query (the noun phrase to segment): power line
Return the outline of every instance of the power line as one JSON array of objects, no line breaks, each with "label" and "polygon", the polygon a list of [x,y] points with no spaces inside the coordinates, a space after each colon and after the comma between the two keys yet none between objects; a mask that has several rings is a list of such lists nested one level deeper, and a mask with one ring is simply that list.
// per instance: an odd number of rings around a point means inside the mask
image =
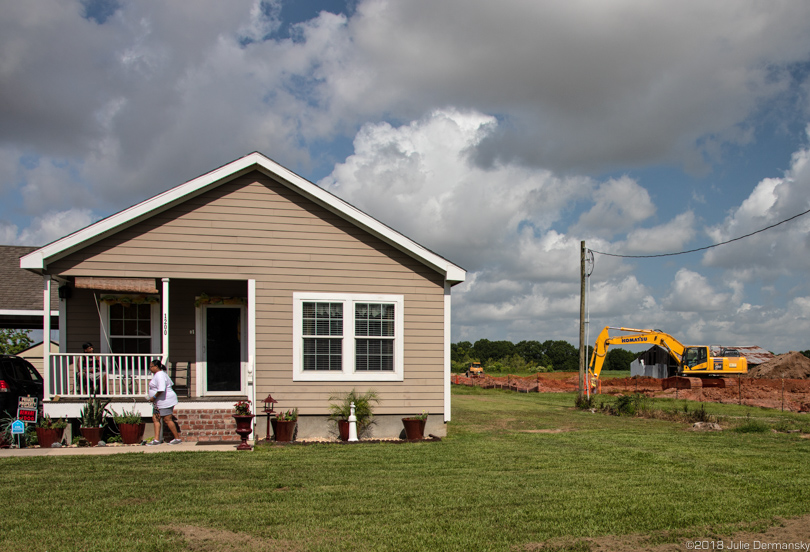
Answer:
[{"label": "power line", "polygon": [[703,247],[680,252],[649,255],[624,255],[608,253],[592,250],[593,252],[601,255],[625,258],[649,258],[673,256],[691,253],[706,250],[723,245],[744,239],[765,231],[810,213],[810,208],[808,210],[776,223],[761,229],[733,239]]}]

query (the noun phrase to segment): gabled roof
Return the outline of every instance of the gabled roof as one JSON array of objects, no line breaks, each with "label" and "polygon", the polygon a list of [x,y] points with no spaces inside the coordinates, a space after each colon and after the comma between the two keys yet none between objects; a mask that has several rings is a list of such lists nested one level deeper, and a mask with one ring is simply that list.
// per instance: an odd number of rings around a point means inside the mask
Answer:
[{"label": "gabled roof", "polygon": [[[41,277],[20,268],[20,258],[36,250],[36,247],[18,246],[0,246],[0,280],[3,284],[0,288],[0,328],[21,329],[31,329],[42,328],[43,282]],[[51,305],[58,305],[58,292],[56,286],[52,286],[51,295]]]},{"label": "gabled roof", "polygon": [[205,192],[254,170],[260,171],[344,219],[367,231],[443,275],[446,281],[452,285],[464,281],[466,276],[465,270],[396,231],[334,195],[280,165],[257,151],[210,172],[128,208],[25,255],[20,261],[20,267],[35,272],[47,272],[48,264]]}]

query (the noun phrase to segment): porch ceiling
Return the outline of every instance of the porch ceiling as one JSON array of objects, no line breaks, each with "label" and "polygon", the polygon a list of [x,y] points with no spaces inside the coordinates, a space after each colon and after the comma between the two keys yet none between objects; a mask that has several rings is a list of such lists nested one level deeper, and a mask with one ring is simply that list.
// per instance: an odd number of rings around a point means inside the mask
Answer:
[{"label": "porch ceiling", "polygon": [[[42,330],[43,326],[43,317],[41,311],[37,312],[36,311],[32,314],[4,314],[0,313],[0,328],[7,329]],[[59,329],[59,316],[51,316],[51,328],[55,330]]]}]

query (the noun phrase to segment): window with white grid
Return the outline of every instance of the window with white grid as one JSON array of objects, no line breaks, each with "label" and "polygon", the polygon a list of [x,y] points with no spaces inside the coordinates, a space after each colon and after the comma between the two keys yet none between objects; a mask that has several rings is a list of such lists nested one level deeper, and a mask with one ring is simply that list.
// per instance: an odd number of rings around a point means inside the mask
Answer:
[{"label": "window with white grid", "polygon": [[342,370],[343,316],[343,304],[326,302],[304,302],[302,306],[303,370]]},{"label": "window with white grid", "polygon": [[404,297],[396,295],[341,294],[295,292],[293,296],[293,357],[294,381],[403,381],[403,321]]},{"label": "window with white grid", "polygon": [[393,371],[394,367],[395,315],[396,305],[389,303],[355,303],[354,307],[355,335],[355,370],[360,371]]}]

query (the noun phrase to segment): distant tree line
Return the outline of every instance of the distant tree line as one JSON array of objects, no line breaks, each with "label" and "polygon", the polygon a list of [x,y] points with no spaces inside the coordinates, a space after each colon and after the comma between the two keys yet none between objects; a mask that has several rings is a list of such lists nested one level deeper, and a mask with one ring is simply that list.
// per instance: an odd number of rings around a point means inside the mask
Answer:
[{"label": "distant tree line", "polygon": [[[451,344],[451,363],[454,372],[464,372],[472,361],[481,362],[485,371],[499,372],[504,371],[525,372],[573,371],[579,370],[579,350],[568,342],[561,340],[547,340],[543,342],[532,340],[515,343],[505,340],[492,341],[487,339],[480,339],[474,343],[463,341]],[[606,357],[603,370],[630,370],[630,364],[639,354],[619,348],[611,348]],[[588,351],[589,358],[593,348],[589,346]]]}]

